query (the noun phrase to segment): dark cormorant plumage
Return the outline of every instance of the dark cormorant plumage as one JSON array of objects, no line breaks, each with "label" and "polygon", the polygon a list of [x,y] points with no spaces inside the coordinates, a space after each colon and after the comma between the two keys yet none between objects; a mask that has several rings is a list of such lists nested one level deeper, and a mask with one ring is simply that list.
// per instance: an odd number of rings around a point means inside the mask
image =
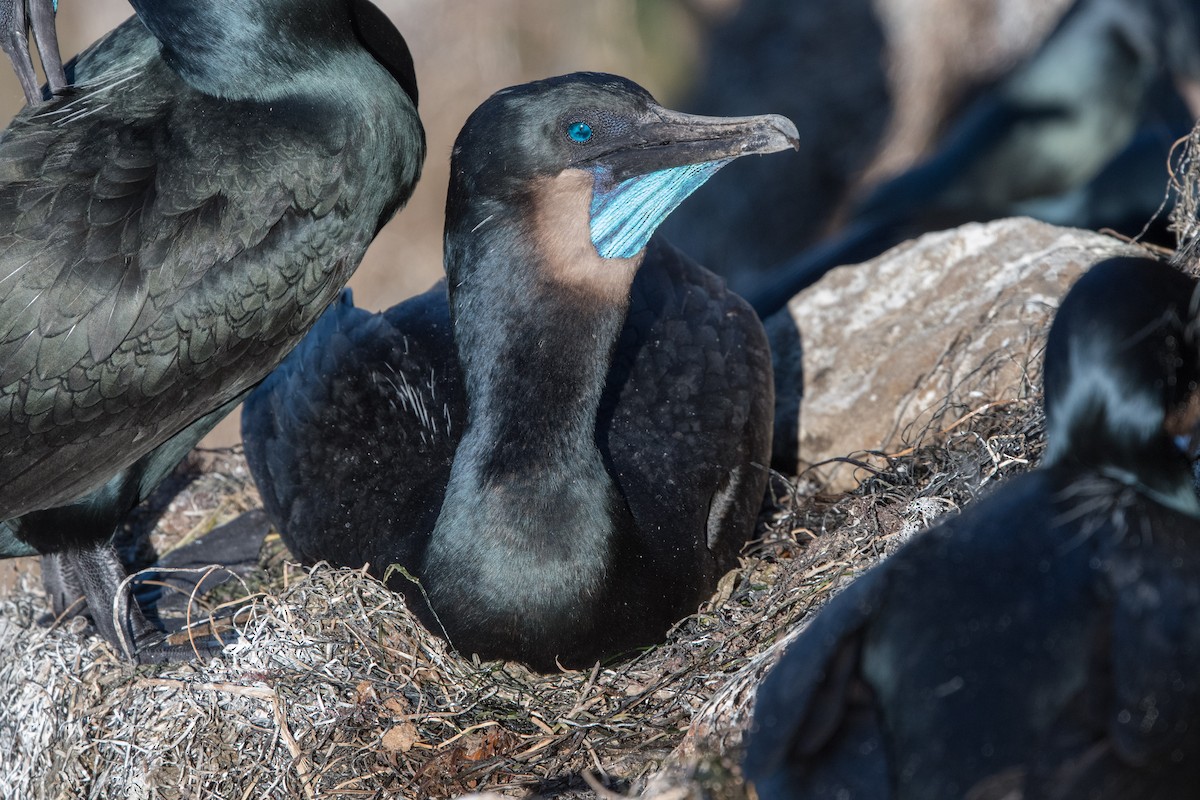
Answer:
[{"label": "dark cormorant plumage", "polygon": [[352,566],[368,563],[380,577],[399,564],[422,585],[393,572],[389,582],[462,652],[522,660],[542,669],[581,664],[656,640],[711,593],[753,528],[766,486],[772,422],[771,364],[763,328],[749,307],[718,279],[651,234],[676,205],[720,166],[744,154],[774,152],[795,144],[795,127],[782,117],[708,118],[668,112],[636,84],[613,76],[585,72],[511,88],[493,95],[469,118],[453,150],[445,238],[447,283],[379,315],[355,309],[347,298],[331,310],[301,345],[248,399],[242,420],[247,456],[269,512],[297,557]]},{"label": "dark cormorant plumage", "polygon": [[970,222],[1026,215],[1064,226],[1113,229],[1130,236],[1140,235],[1167,203],[1168,157],[1174,141],[1190,132],[1194,119],[1175,87],[1176,79],[1200,80],[1200,11],[1191,0],[1077,0],[1039,50],[1026,62],[972,103],[943,139],[937,152],[923,163],[875,188],[855,209],[841,232],[765,273],[744,294],[764,318],[783,307],[789,299],[836,266],[863,262],[912,237]]},{"label": "dark cormorant plumage", "polygon": [[40,554],[56,613],[83,599],[101,633],[110,641],[145,644],[154,634],[136,608],[119,626],[113,619],[113,598],[124,573],[109,543],[117,523],[301,339],[351,275],[376,232],[409,197],[425,154],[411,57],[400,34],[368,0],[134,0],[137,13],[67,68],[73,87],[43,105],[24,109],[0,140],[0,521],[0,557]]},{"label": "dark cormorant plumage", "polygon": [[1200,513],[1188,461],[1200,439],[1200,297],[1195,280],[1153,260],[1124,258],[1100,263],[1079,280],[1062,303],[1049,337],[1044,363],[1048,448],[1042,467],[1015,479],[956,518],[926,532],[836,596],[789,648],[760,689],[745,770],[763,800],[775,798],[1158,798],[1191,796],[1200,782]]},{"label": "dark cormorant plumage", "polygon": [[62,90],[67,83],[59,49],[54,21],[54,16],[57,9],[57,0],[0,0],[0,46],[11,60],[27,101],[31,104],[41,101],[43,97],[35,72],[29,46],[29,38],[31,31],[37,45],[51,94]]}]

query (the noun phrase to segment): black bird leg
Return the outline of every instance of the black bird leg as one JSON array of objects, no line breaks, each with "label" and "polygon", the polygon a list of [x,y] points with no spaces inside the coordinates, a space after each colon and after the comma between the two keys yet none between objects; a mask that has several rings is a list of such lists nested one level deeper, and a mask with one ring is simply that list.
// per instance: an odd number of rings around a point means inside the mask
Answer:
[{"label": "black bird leg", "polygon": [[100,636],[135,658],[143,646],[152,644],[163,636],[148,622],[133,600],[118,609],[121,624],[118,630],[114,601],[127,575],[111,544],[106,542],[95,546],[44,555],[42,559],[43,582],[56,616],[88,613]]},{"label": "black bird leg", "polygon": [[34,68],[29,46],[29,35],[32,29],[51,93],[57,93],[66,86],[66,79],[57,39],[55,24],[56,0],[0,0],[0,46],[9,57],[20,82],[28,103],[35,104],[42,101],[43,97]]},{"label": "black bird leg", "polygon": [[[107,542],[95,546],[44,555],[42,559],[43,581],[55,618],[86,613],[102,637],[139,664],[187,661],[217,654],[236,633],[226,632],[225,640],[203,628],[196,629],[190,637],[185,631],[170,635],[159,630],[145,616],[134,599],[130,587],[121,588],[127,574],[111,544]],[[114,601],[123,590],[126,601],[114,606]]]}]

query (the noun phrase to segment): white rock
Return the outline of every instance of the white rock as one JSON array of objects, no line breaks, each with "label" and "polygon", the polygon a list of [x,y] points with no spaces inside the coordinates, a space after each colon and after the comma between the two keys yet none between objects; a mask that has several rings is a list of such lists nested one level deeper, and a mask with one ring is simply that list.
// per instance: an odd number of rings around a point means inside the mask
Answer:
[{"label": "white rock", "polygon": [[[928,234],[899,246],[868,263],[835,269],[790,302],[788,312],[801,337],[804,386],[799,412],[798,446],[801,466],[865,451],[895,452],[931,423],[936,430],[984,404],[1018,399],[1040,390],[1040,357],[1046,330],[1059,300],[1078,276],[1094,263],[1115,255],[1146,255],[1143,249],[1094,232],[1055,227],[1023,217]],[[863,477],[850,464],[823,466],[819,473],[834,490],[851,488]],[[787,318],[781,314],[772,323],[785,326]],[[771,340],[784,339],[776,329]]]}]

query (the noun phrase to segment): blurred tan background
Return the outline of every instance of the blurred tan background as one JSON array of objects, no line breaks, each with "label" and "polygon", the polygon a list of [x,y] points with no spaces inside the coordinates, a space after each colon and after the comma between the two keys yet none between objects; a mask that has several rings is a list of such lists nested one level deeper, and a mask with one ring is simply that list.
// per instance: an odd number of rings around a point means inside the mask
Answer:
[{"label": "blurred tan background", "polygon": [[[492,91],[529,80],[581,69],[617,72],[645,85],[664,104],[704,113],[786,113],[797,119],[803,137],[817,150],[836,146],[818,135],[833,114],[850,135],[835,129],[832,136],[847,143],[840,154],[802,152],[796,164],[816,164],[827,174],[835,163],[837,174],[826,179],[815,199],[823,214],[804,213],[806,224],[796,223],[797,243],[813,237],[844,193],[855,189],[866,175],[873,179],[901,170],[926,151],[945,119],[972,87],[986,82],[1032,49],[1066,6],[1066,0],[812,0],[600,0],[596,2],[540,0],[375,0],[405,35],[414,56],[420,90],[420,112],[428,134],[429,152],[422,180],[408,208],[381,232],[351,283],[357,305],[378,311],[430,286],[441,273],[441,230],[451,144],[465,117]],[[126,0],[60,0],[59,27],[64,58],[77,52],[133,13]],[[7,120],[23,103],[15,78],[6,66],[0,69],[0,111]],[[204,442],[213,447],[238,440],[236,414]],[[777,77],[788,69],[779,101],[760,84],[765,71]],[[723,199],[717,194],[692,206],[694,215],[711,212]]]}]

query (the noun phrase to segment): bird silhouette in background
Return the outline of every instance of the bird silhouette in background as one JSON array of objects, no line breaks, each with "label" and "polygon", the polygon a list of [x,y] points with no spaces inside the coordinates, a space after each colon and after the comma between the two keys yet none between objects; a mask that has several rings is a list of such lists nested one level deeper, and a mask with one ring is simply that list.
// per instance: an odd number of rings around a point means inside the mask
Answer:
[{"label": "bird silhouette in background", "polygon": [[1077,0],[1036,53],[970,104],[926,161],[876,187],[853,208],[841,231],[741,285],[747,298],[764,319],[784,307],[789,299],[837,266],[861,263],[910,238],[970,222],[1027,215],[1061,226],[1115,230],[1132,238],[1148,229],[1165,244],[1172,244],[1164,227],[1170,204],[1168,160],[1174,141],[1190,132],[1195,118],[1177,89],[1181,82],[1200,82],[1200,9],[1186,0]]}]

